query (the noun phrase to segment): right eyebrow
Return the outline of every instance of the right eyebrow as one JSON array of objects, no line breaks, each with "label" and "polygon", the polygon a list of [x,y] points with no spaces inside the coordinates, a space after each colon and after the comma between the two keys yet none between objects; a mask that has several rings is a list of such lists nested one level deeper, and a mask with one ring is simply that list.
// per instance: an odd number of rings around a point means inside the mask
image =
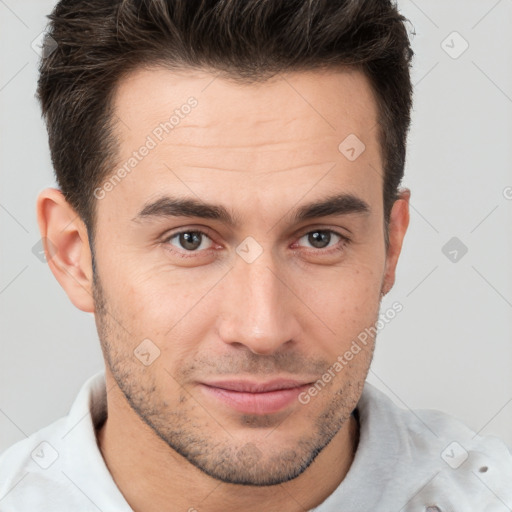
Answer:
[{"label": "right eyebrow", "polygon": [[147,204],[143,208],[132,220],[136,221],[151,217],[196,217],[220,221],[231,226],[238,226],[238,220],[222,205],[207,203],[195,198],[184,198],[165,196]]}]

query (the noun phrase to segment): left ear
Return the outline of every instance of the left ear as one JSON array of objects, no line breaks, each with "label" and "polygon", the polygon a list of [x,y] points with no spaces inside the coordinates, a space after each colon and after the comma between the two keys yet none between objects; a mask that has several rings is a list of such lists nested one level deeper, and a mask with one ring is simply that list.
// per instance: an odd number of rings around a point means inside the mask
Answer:
[{"label": "left ear", "polygon": [[409,201],[411,193],[409,189],[404,188],[399,190],[399,197],[394,203],[390,213],[389,228],[389,246],[387,251],[384,277],[381,291],[384,295],[390,291],[394,284],[395,280],[395,273],[396,267],[401,250],[404,237],[409,224]]}]

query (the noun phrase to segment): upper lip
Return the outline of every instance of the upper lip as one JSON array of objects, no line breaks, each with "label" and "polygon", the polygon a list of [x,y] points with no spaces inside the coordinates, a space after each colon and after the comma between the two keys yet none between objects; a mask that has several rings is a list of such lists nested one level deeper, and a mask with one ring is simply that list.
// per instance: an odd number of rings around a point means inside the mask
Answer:
[{"label": "upper lip", "polygon": [[291,379],[276,379],[265,382],[257,382],[245,380],[230,380],[210,382],[203,382],[204,385],[232,391],[256,393],[260,393],[281,390],[291,389],[300,387],[311,383],[304,381],[299,381]]}]

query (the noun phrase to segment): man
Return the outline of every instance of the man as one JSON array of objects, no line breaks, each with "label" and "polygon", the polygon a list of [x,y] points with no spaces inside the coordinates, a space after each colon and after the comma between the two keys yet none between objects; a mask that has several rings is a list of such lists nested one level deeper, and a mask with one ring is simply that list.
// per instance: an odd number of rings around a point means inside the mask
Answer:
[{"label": "man", "polygon": [[512,508],[512,456],[499,439],[479,436],[447,415],[433,411],[403,411],[365,381],[373,355],[382,298],[394,284],[395,270],[408,224],[410,191],[401,187],[411,104],[410,47],[402,16],[390,1],[229,0],[225,1],[157,0],[138,1],[62,0],[52,14],[49,36],[58,46],[41,64],[38,92],[48,128],[51,153],[60,189],[42,191],[36,208],[50,268],[76,308],[94,313],[106,369],[86,382],[68,415],[10,448],[0,457],[0,511],[6,511],[309,511],[504,511]]}]

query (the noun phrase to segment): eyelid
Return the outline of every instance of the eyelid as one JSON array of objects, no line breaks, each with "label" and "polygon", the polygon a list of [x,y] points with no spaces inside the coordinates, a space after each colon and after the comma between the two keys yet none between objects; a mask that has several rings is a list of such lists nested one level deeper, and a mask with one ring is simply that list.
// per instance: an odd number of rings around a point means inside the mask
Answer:
[{"label": "eyelid", "polygon": [[318,231],[330,232],[335,234],[346,240],[350,240],[349,235],[343,232],[345,230],[340,227],[336,228],[318,225],[314,225],[312,226],[308,226],[298,231],[295,237],[300,238],[307,234]]},{"label": "eyelid", "polygon": [[[186,233],[198,233],[207,238],[212,242],[212,246],[217,245],[214,239],[209,232],[210,231],[204,226],[195,228],[194,227],[186,228],[177,228],[177,231],[168,232],[161,238],[160,242],[166,244],[170,244],[170,240],[176,237],[181,234]],[[180,251],[178,247],[173,249],[177,251],[176,252],[192,254],[211,250],[213,248],[212,247],[199,251],[186,251],[184,250]]]},{"label": "eyelid", "polygon": [[175,237],[177,235],[184,233],[197,232],[208,236],[208,238],[213,239],[211,234],[212,230],[205,226],[195,226],[191,225],[193,226],[188,226],[176,228],[167,231],[159,237],[162,242],[167,241],[171,238]]},{"label": "eyelid", "polygon": [[[298,240],[311,233],[318,232],[327,232],[335,235],[339,237],[340,241],[336,244],[330,247],[318,249],[309,247],[304,248],[306,252],[313,253],[317,253],[321,255],[328,255],[334,252],[342,250],[351,242],[350,238],[344,234],[336,230],[329,228],[314,228],[306,230],[303,234],[298,236]],[[293,247],[296,247],[298,245],[298,241],[293,243]]]},{"label": "eyelid", "polygon": [[[308,226],[293,236],[298,240],[291,245],[295,246],[300,239],[306,235],[317,231],[328,232],[336,235],[340,237],[340,242],[334,246],[325,249],[305,248],[308,252],[316,252],[328,254],[331,251],[340,249],[339,245],[345,246],[346,244],[351,242],[351,239],[344,233],[334,229],[326,227]],[[161,243],[169,245],[171,239],[183,233],[198,233],[209,238],[213,245],[218,245],[210,234],[209,229],[204,226],[198,227],[193,227],[180,228],[176,231],[167,232],[162,238]],[[212,247],[198,251],[191,251],[181,250],[173,245],[171,251],[181,255],[192,256],[206,252],[209,252],[214,248]]]}]

